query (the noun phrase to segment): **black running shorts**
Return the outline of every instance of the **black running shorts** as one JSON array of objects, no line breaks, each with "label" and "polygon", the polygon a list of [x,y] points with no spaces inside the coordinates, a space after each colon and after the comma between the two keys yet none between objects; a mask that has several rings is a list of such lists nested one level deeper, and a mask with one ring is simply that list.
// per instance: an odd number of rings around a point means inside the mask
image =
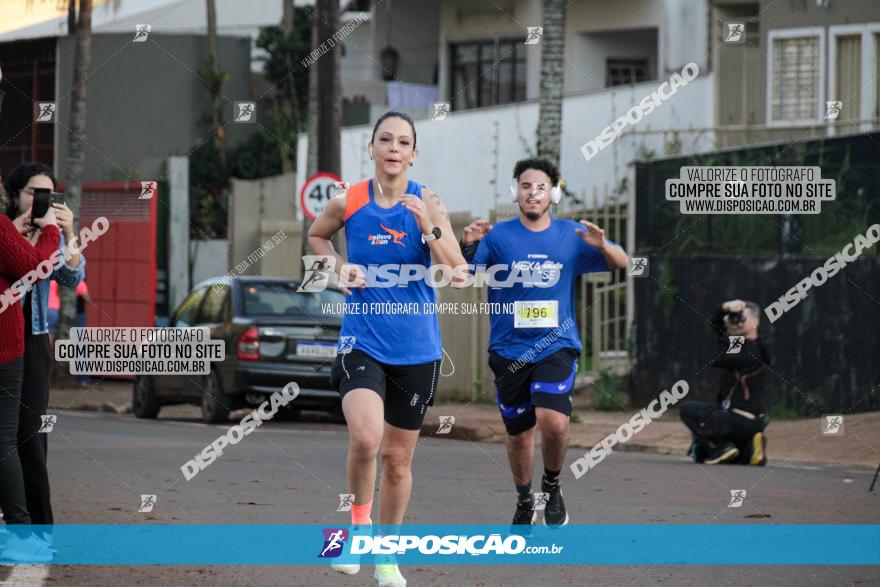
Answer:
[{"label": "black running shorts", "polygon": [[384,418],[386,422],[396,427],[409,430],[420,430],[428,406],[432,405],[439,375],[440,360],[422,364],[402,365],[392,365],[379,362],[360,350],[354,349],[347,353],[338,354],[331,368],[331,384],[338,389],[341,399],[350,391],[357,388],[365,388],[373,390],[384,400]]},{"label": "black running shorts", "polygon": [[535,407],[546,408],[570,416],[572,410],[571,403],[571,395],[577,368],[578,353],[575,349],[564,348],[535,363],[528,363],[517,368],[518,363],[493,352],[489,352],[489,364],[495,376],[496,397],[508,435],[517,435],[535,426],[536,422]]}]

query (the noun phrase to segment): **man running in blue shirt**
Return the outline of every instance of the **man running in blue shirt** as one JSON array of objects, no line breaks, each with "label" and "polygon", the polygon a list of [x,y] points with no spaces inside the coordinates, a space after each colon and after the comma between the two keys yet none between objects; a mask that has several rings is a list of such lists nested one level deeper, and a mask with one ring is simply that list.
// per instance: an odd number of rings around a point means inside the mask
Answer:
[{"label": "man running in blue shirt", "polygon": [[[488,297],[491,307],[503,310],[490,315],[489,364],[495,376],[497,400],[508,435],[506,445],[518,497],[513,524],[531,525],[536,518],[531,487],[534,455],[534,429],[537,423],[541,429],[544,472],[541,491],[548,494],[544,514],[544,524],[560,527],[569,521],[560,489],[560,475],[568,442],[572,391],[581,345],[574,314],[574,286],[577,276],[583,273],[609,271],[626,267],[629,258],[621,247],[607,240],[602,229],[593,223],[556,218],[549,213],[550,205],[560,200],[558,167],[545,159],[525,159],[515,165],[510,195],[519,205],[520,217],[491,226],[484,218],[466,227],[460,246],[466,259],[474,264],[476,274],[482,265],[506,264],[516,277],[509,287],[490,287]],[[524,285],[522,277],[527,270],[533,281]],[[504,280],[504,274],[492,271],[496,282]],[[514,313],[503,311],[512,306]]]}]

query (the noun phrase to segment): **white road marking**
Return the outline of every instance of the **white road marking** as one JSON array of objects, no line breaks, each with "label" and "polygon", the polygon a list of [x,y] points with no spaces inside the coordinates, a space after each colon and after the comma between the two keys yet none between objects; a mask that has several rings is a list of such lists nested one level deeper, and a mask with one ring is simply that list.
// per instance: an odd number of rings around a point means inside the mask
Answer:
[{"label": "white road marking", "polygon": [[798,465],[786,464],[778,464],[775,466],[782,468],[794,469],[805,470],[811,470],[815,471],[819,470],[823,470],[823,467],[815,466]]},{"label": "white road marking", "polygon": [[46,565],[1,565],[12,569],[10,574],[5,581],[0,581],[0,585],[11,587],[42,587],[49,575],[50,568]]}]

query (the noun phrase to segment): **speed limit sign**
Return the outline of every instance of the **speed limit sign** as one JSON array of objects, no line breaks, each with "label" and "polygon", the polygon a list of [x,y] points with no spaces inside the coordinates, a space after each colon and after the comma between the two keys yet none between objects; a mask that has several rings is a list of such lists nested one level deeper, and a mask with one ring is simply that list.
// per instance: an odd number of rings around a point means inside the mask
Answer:
[{"label": "speed limit sign", "polygon": [[300,202],[301,208],[305,215],[312,221],[316,220],[317,216],[322,212],[331,198],[336,194],[337,188],[342,182],[341,178],[331,173],[323,172],[319,172],[307,179],[300,192]]}]

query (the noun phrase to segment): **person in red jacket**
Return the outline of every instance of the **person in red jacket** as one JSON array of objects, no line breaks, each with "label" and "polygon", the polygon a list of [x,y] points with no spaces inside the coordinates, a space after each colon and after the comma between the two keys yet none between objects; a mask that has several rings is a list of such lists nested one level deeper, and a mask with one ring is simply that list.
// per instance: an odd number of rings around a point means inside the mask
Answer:
[{"label": "person in red jacket", "polygon": [[36,562],[52,560],[50,546],[30,531],[22,531],[22,527],[32,523],[27,508],[21,464],[17,452],[17,435],[23,373],[24,337],[24,318],[20,300],[12,301],[13,285],[20,286],[23,278],[58,251],[61,237],[53,210],[51,206],[45,217],[34,220],[34,224],[43,229],[39,238],[33,246],[21,235],[23,224],[32,222],[29,213],[12,220],[0,214],[0,295],[6,298],[0,305],[0,456],[0,506],[5,522],[13,529],[0,556],[3,560],[25,560]]}]

